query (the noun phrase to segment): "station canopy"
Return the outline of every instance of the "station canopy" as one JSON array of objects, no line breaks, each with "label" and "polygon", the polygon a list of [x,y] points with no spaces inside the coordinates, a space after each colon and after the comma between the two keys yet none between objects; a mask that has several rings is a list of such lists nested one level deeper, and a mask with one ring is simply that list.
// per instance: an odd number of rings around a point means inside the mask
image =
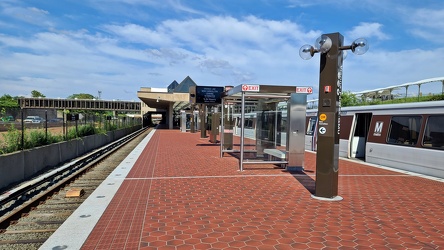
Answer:
[{"label": "station canopy", "polygon": [[235,87],[226,91],[223,97],[226,102],[240,102],[243,94],[246,102],[254,102],[260,99],[266,99],[271,102],[273,101],[278,102],[283,101],[289,99],[292,93],[303,93],[312,94],[312,87],[281,86],[273,85],[261,85],[247,84],[243,84]]}]

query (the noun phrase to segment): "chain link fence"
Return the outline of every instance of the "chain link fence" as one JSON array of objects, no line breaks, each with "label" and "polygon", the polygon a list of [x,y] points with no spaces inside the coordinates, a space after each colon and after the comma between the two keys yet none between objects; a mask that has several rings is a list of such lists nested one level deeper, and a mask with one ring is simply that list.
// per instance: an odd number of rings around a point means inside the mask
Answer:
[{"label": "chain link fence", "polygon": [[90,135],[97,134],[124,128],[136,126],[142,124],[142,118],[138,117],[131,117],[125,114],[117,115],[112,115],[102,112],[74,113],[62,112],[54,110],[29,110],[23,109],[15,116],[9,117],[0,121],[0,154],[4,154],[58,142],[65,141]]}]

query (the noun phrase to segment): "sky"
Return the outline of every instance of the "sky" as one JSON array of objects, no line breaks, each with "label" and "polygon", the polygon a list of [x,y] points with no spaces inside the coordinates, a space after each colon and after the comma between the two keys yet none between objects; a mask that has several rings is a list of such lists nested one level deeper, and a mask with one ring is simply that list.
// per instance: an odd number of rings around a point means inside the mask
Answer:
[{"label": "sky", "polygon": [[[345,45],[351,44],[356,38],[365,38],[371,47],[365,55],[358,55],[348,52],[343,64],[343,91],[356,92],[444,76],[444,1],[440,0],[363,0],[359,1],[343,0],[146,0],[0,0],[0,95],[29,96],[34,89],[51,98],[65,98],[73,94],[86,93],[107,100],[138,100],[137,93],[141,87],[165,88],[175,80],[179,83],[189,75],[199,86],[221,86],[245,84],[256,84],[302,86],[311,86],[318,92],[320,56],[316,53],[311,60],[302,60],[299,55],[299,49],[306,44],[314,45],[317,38],[323,34],[338,32],[343,35]],[[440,92],[443,85],[439,82],[420,86],[423,93]],[[413,93],[418,89],[408,88]]]}]

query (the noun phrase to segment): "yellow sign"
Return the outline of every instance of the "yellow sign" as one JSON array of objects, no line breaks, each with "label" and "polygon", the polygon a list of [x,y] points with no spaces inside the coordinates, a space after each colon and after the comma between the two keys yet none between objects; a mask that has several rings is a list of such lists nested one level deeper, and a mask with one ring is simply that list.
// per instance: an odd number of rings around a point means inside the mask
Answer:
[{"label": "yellow sign", "polygon": [[325,121],[327,119],[327,115],[325,114],[321,114],[320,113],[319,118],[321,121]]}]

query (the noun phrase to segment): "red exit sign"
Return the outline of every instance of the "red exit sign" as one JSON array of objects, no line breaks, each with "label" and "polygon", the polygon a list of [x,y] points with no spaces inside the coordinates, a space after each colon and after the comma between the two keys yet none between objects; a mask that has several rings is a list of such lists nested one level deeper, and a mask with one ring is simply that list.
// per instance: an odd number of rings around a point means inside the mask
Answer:
[{"label": "red exit sign", "polygon": [[296,93],[301,93],[312,94],[313,92],[313,91],[312,87],[296,87]]},{"label": "red exit sign", "polygon": [[259,92],[260,88],[259,86],[261,85],[255,85],[243,84],[242,87],[242,91],[247,92]]}]

